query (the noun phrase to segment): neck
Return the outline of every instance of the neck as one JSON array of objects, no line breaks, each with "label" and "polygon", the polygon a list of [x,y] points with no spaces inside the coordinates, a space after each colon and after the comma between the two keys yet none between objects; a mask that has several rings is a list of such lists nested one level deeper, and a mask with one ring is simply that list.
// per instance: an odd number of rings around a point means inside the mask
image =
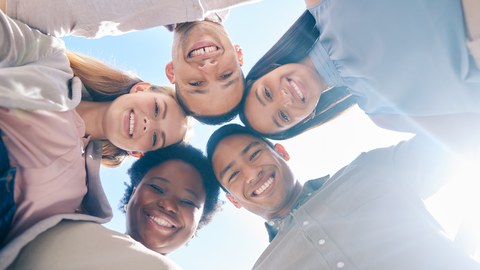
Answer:
[{"label": "neck", "polygon": [[273,214],[269,216],[267,216],[263,217],[267,220],[279,218],[282,218],[286,216],[290,213],[295,202],[296,202],[300,195],[302,190],[302,184],[296,180],[294,189],[291,193],[286,203],[282,209]]},{"label": "neck", "polygon": [[103,118],[111,102],[101,102],[81,101],[79,105],[75,109],[80,116],[83,120],[85,124],[85,136],[91,136],[95,140],[105,139],[103,128]]}]

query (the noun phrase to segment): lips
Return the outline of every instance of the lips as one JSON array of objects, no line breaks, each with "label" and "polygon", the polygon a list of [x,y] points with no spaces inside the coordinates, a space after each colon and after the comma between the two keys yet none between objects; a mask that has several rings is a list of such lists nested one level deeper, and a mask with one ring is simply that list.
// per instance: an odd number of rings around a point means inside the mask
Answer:
[{"label": "lips", "polygon": [[156,211],[152,213],[146,212],[147,219],[156,227],[161,230],[166,231],[175,231],[180,226],[167,215],[158,211]]},{"label": "lips", "polygon": [[297,100],[303,103],[305,103],[305,90],[302,84],[298,82],[291,79],[287,79],[288,87],[289,90],[292,96]]},{"label": "lips", "polygon": [[252,197],[258,197],[264,195],[265,195],[273,188],[275,179],[275,173],[273,173],[266,177],[262,178],[255,186],[255,189],[251,194]]},{"label": "lips", "polygon": [[190,49],[187,55],[187,58],[202,58],[211,57],[221,53],[221,48],[214,43],[209,41],[202,41],[194,44]]},{"label": "lips", "polygon": [[133,138],[134,132],[135,134],[136,118],[137,118],[135,113],[134,110],[130,110],[125,114],[124,119],[124,130],[128,138]]}]

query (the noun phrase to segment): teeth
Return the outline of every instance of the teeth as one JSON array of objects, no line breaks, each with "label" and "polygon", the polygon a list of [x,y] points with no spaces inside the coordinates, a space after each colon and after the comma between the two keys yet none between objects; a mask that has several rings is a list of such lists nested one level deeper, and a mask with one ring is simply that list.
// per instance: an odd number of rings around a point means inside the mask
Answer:
[{"label": "teeth", "polygon": [[206,46],[208,47],[203,47],[192,51],[190,54],[191,57],[199,56],[200,55],[211,52],[216,51],[219,49],[215,46]]},{"label": "teeth", "polygon": [[131,136],[133,135],[134,123],[134,119],[135,121],[133,110],[131,113],[130,111],[130,115],[129,130],[129,135]]},{"label": "teeth", "polygon": [[294,81],[290,81],[290,85],[292,86],[296,93],[300,98],[303,102],[304,100],[304,96],[302,92],[301,92],[299,87],[298,86]]},{"label": "teeth", "polygon": [[164,227],[174,228],[176,227],[167,221],[163,219],[152,216],[149,216],[149,218],[155,222],[157,224]]},{"label": "teeth", "polygon": [[261,187],[254,191],[254,195],[259,195],[265,191],[273,182],[273,177],[270,177]]}]

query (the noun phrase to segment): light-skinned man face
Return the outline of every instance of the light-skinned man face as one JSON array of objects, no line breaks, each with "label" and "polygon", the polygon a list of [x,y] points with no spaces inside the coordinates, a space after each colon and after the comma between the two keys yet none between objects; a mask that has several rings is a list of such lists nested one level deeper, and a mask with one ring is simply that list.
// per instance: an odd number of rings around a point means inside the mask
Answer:
[{"label": "light-skinned man face", "polygon": [[171,83],[175,84],[178,97],[184,105],[195,116],[215,116],[228,113],[240,103],[244,89],[244,78],[241,68],[243,61],[243,53],[239,46],[233,44],[223,26],[218,23],[207,20],[182,24],[176,27],[174,34],[174,38],[172,50],[172,61],[166,65],[166,74]]}]

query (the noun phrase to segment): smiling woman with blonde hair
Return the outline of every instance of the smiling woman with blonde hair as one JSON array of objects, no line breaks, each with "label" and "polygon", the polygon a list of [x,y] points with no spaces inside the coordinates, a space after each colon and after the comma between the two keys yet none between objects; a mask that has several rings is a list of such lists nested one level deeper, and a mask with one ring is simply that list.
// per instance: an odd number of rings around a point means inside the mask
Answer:
[{"label": "smiling woman with blonde hair", "polygon": [[33,237],[64,219],[79,219],[107,222],[111,216],[111,210],[101,186],[99,176],[100,161],[109,166],[119,165],[127,154],[138,154],[184,141],[188,128],[188,119],[176,101],[172,89],[152,85],[129,73],[112,68],[92,58],[65,51],[63,42],[59,39],[44,34],[8,17],[0,11],[1,52],[0,60],[0,98],[0,123],[1,137],[7,149],[10,167],[15,168],[14,189],[7,194],[14,199],[16,210],[12,220],[1,221],[11,224],[2,243],[1,262],[7,262]]}]

